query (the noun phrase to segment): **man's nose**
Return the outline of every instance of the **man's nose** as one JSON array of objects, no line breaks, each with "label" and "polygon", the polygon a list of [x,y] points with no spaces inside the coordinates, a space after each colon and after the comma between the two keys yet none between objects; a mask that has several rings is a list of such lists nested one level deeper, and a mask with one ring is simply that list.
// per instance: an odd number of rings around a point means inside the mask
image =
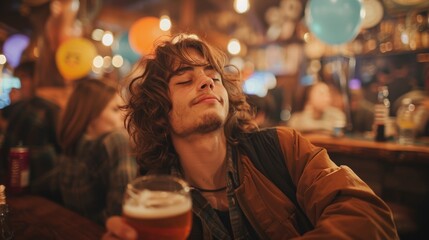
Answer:
[{"label": "man's nose", "polygon": [[214,88],[214,83],[213,79],[209,77],[204,75],[205,76],[201,76],[199,77],[203,78],[200,83],[199,89],[204,90],[207,88],[211,89],[212,91]]}]

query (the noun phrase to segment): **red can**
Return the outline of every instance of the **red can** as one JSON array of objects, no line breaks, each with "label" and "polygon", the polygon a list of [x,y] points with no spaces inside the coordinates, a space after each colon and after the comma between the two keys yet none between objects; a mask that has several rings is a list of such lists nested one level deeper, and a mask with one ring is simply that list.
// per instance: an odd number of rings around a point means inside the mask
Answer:
[{"label": "red can", "polygon": [[22,193],[28,188],[29,184],[29,177],[30,173],[29,166],[29,148],[21,146],[17,146],[10,149],[9,156],[9,191],[12,193]]}]

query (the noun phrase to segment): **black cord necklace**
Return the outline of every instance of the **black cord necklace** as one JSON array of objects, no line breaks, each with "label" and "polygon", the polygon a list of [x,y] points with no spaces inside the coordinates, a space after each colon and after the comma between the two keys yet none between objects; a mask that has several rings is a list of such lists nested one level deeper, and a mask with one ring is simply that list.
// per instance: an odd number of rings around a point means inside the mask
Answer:
[{"label": "black cord necklace", "polygon": [[191,186],[195,189],[201,192],[219,192],[223,191],[227,189],[227,186],[221,187],[222,188],[212,189],[206,189],[193,186]]}]

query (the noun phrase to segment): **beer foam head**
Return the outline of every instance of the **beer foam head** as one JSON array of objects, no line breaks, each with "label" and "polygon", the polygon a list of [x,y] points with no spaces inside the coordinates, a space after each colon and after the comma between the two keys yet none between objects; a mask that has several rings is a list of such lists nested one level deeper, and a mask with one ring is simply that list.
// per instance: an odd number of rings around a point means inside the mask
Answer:
[{"label": "beer foam head", "polygon": [[186,196],[181,195],[177,193],[158,191],[143,190],[141,193],[126,200],[123,206],[123,214],[124,214],[130,217],[139,218],[163,218],[178,215],[190,210],[192,206],[191,200]]}]

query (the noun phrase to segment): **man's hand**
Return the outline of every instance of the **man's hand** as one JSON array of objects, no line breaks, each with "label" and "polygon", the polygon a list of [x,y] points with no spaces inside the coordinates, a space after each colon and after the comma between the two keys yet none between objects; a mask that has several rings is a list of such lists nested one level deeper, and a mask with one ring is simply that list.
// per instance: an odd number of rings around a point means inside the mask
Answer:
[{"label": "man's hand", "polygon": [[138,238],[136,230],[134,229],[125,222],[124,218],[123,218],[119,216],[115,216],[108,218],[106,222],[106,226],[107,232],[102,236],[102,240],[116,240],[120,239],[125,240],[135,240]]}]

